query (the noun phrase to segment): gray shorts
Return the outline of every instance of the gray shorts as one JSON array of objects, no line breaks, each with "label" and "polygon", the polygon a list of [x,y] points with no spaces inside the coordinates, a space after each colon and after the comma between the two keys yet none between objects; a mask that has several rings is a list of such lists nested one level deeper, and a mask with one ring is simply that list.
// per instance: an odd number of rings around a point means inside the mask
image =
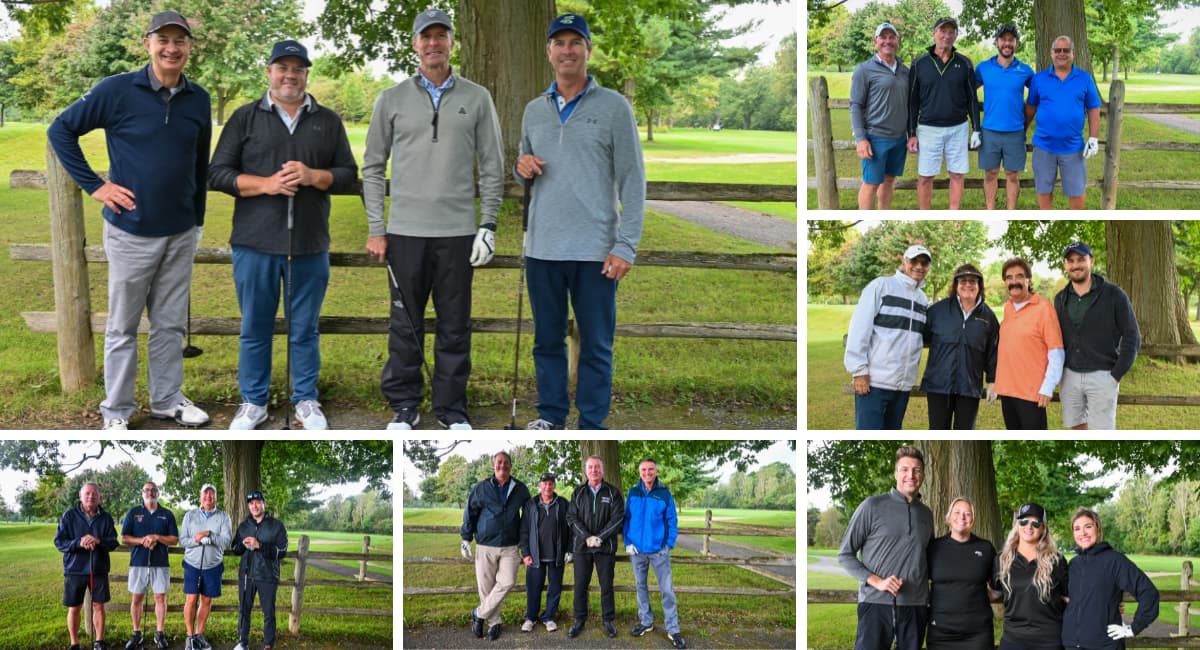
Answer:
[{"label": "gray shorts", "polygon": [[1113,378],[1109,371],[1102,370],[1086,372],[1078,372],[1065,368],[1059,390],[1063,416],[1064,426],[1071,427],[1086,423],[1090,429],[1115,429],[1117,402],[1119,391],[1119,382]]},{"label": "gray shorts", "polygon": [[964,174],[969,172],[968,150],[969,138],[969,122],[964,122],[956,126],[942,127],[919,124],[917,128],[918,146],[918,176],[933,177],[940,173],[943,157],[946,162],[946,168],[949,173]]},{"label": "gray shorts", "polygon": [[1024,171],[1027,158],[1025,135],[1023,131],[1002,132],[984,129],[981,136],[982,142],[978,152],[978,165],[981,169],[988,170],[998,169],[1003,161],[1004,170],[1011,172],[1019,172]]},{"label": "gray shorts", "polygon": [[145,594],[148,586],[152,588],[153,593],[160,594],[166,594],[169,587],[170,567],[153,567],[131,566],[128,575],[128,590],[133,594]]},{"label": "gray shorts", "polygon": [[1082,151],[1070,154],[1054,154],[1034,146],[1032,161],[1036,192],[1040,194],[1052,194],[1060,170],[1061,170],[1063,194],[1068,197],[1084,196],[1086,189],[1086,164],[1082,156]]}]

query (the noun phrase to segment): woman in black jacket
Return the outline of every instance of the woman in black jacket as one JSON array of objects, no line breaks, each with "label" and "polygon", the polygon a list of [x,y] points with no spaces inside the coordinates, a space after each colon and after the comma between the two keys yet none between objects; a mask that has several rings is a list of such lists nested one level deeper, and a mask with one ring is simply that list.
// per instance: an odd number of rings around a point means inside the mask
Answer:
[{"label": "woman in black jacket", "polygon": [[984,300],[983,275],[974,265],[964,263],[955,270],[948,297],[934,304],[927,310],[924,342],[930,349],[921,388],[927,394],[930,429],[974,429],[980,400],[984,395],[983,380],[985,375],[989,383],[994,382],[1000,324]]},{"label": "woman in black jacket", "polygon": [[[567,521],[569,501],[555,493],[556,477],[551,473],[543,473],[538,484],[539,493],[529,499],[524,506],[521,523],[519,549],[526,571],[526,587],[527,609],[521,632],[531,632],[539,620],[551,633],[558,628],[555,619],[559,606],[564,570],[571,557],[572,534]],[[539,614],[541,595],[548,577],[549,582],[545,609]]]},{"label": "woman in black jacket", "polygon": [[[1072,518],[1073,535],[1077,545],[1076,556],[1069,564],[1069,601],[1064,613],[1062,639],[1065,646],[1071,648],[1122,650],[1126,647],[1124,640],[1138,634],[1157,618],[1159,609],[1159,593],[1147,575],[1125,556],[1101,540],[1102,532],[1098,513],[1081,507]],[[1124,624],[1119,608],[1123,592],[1133,594],[1139,603],[1132,624]]]}]

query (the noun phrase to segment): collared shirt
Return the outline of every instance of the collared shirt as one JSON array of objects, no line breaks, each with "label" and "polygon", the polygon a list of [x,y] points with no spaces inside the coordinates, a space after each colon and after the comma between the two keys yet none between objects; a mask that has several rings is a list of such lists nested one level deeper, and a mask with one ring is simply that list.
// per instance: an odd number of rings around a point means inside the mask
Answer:
[{"label": "collared shirt", "polygon": [[[179,84],[175,87],[167,87],[156,77],[151,66],[147,66],[147,73],[151,87],[156,93],[163,97],[164,101],[168,101],[185,86],[186,81],[181,74]],[[164,95],[164,89],[167,91]]]},{"label": "collared shirt", "polygon": [[304,101],[296,113],[294,117],[288,114],[287,110],[273,100],[269,91],[266,94],[266,101],[279,116],[290,134],[294,134],[295,128],[301,113],[301,112],[311,110],[312,104],[311,96],[306,93]]},{"label": "collared shirt", "polygon": [[891,64],[889,64],[885,61],[876,53],[875,59],[879,61],[883,65],[887,67],[892,73],[895,73],[899,64],[899,59],[895,58]]},{"label": "collared shirt", "polygon": [[587,94],[590,90],[593,76],[588,74],[586,83],[582,91],[569,101],[567,100],[558,92],[557,81],[552,82],[546,93],[554,98],[557,107],[560,123],[565,123],[583,96]]},{"label": "collared shirt", "polygon": [[1101,100],[1090,73],[1073,66],[1065,79],[1060,79],[1052,66],[1036,74],[1032,77],[1026,104],[1037,107],[1036,116],[1036,128],[1033,140],[1034,145],[1050,153],[1060,155],[1078,153],[1085,147],[1082,133],[1087,110],[1100,108]]},{"label": "collared shirt", "polygon": [[441,85],[435,85],[429,80],[418,70],[418,80],[422,85],[430,94],[435,111],[439,108],[440,103],[440,99],[443,93],[453,85],[453,76],[452,69],[450,73]]},{"label": "collared shirt", "polygon": [[1008,67],[999,65],[998,56],[993,57],[980,63],[975,69],[976,85],[984,88],[982,128],[994,131],[1005,132],[1023,131],[1025,127],[1024,122],[1024,101],[1025,89],[1029,87],[1034,73],[1032,68],[1014,56]]},{"label": "collared shirt", "polygon": [[513,482],[511,476],[507,482],[502,484],[493,475],[492,479],[492,483],[495,487],[498,499],[502,505],[506,503],[507,498],[513,487]]},{"label": "collared shirt", "polygon": [[595,486],[591,486],[590,481],[587,485],[591,490],[594,496],[595,495],[599,492],[599,491],[603,484],[604,483],[601,483]]},{"label": "collared shirt", "polygon": [[1090,288],[1087,293],[1081,296],[1076,291],[1073,283],[1069,283],[1066,295],[1067,310],[1069,319],[1077,326],[1081,325],[1084,317],[1088,309],[1095,301],[1098,295],[1098,283],[1093,281]]}]

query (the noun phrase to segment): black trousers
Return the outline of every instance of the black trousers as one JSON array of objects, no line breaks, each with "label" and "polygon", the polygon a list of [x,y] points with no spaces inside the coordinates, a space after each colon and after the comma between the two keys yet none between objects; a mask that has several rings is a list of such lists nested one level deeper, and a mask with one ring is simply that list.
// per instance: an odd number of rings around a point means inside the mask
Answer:
[{"label": "black trousers", "polygon": [[1010,430],[1048,430],[1047,409],[1038,406],[1035,402],[1007,396],[1001,396],[1002,412],[1006,428]]},{"label": "black trousers", "polygon": [[993,650],[995,646],[992,627],[990,620],[986,627],[967,633],[951,632],[932,624],[927,627],[926,646],[928,650]]},{"label": "black trousers", "polygon": [[929,425],[932,430],[974,430],[979,406],[981,399],[962,395],[935,393],[927,393]]},{"label": "black trousers", "polygon": [[456,415],[467,418],[466,387],[471,368],[471,313],[473,268],[469,263],[474,236],[433,238],[411,237],[388,234],[387,258],[396,277],[400,293],[392,286],[388,344],[389,356],[382,373],[381,389],[392,409],[416,408],[420,405],[424,380],[421,365],[425,338],[424,315],[431,292],[437,317],[431,403],[436,416],[443,419]]},{"label": "black trousers", "polygon": [[277,583],[254,580],[243,574],[239,581],[239,596],[238,639],[248,645],[251,617],[256,593],[262,609],[264,619],[263,626],[263,639],[264,645],[273,645],[275,641],[276,629],[276,622],[275,601],[278,585]]},{"label": "black trousers", "polygon": [[928,617],[928,606],[897,606],[868,603],[858,603],[858,623],[856,633],[855,650],[889,650],[894,639],[899,650],[919,650],[923,645]]},{"label": "black trousers", "polygon": [[574,565],[573,610],[575,620],[579,621],[587,619],[589,606],[589,590],[593,566],[597,574],[601,594],[602,620],[610,622],[615,621],[615,600],[613,586],[615,567],[615,555],[603,553],[588,553],[582,552],[574,554],[573,561]]}]

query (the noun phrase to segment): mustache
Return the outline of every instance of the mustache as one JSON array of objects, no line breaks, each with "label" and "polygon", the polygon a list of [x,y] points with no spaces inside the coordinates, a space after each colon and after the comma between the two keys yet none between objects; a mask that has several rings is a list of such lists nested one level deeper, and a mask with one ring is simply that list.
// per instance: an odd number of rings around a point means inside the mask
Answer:
[{"label": "mustache", "polygon": [[1007,285],[1006,284],[1008,290],[1025,289],[1026,285],[1022,283],[1012,283]]}]

